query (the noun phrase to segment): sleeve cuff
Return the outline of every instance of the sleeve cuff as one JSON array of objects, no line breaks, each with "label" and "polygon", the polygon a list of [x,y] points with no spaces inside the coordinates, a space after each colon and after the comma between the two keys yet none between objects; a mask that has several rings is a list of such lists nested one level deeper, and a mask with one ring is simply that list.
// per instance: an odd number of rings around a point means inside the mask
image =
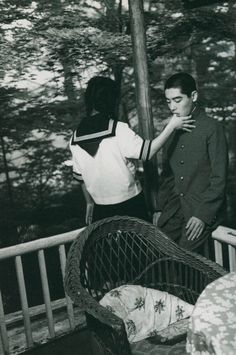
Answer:
[{"label": "sleeve cuff", "polygon": [[196,213],[193,213],[194,216],[198,218],[206,224],[211,226],[212,225],[216,222],[217,219],[215,215],[211,216],[213,215],[209,215],[206,213],[201,213],[200,211],[196,211]]},{"label": "sleeve cuff", "polygon": [[151,143],[153,141],[147,140],[143,140],[143,142],[140,153],[139,159],[143,161],[145,161],[149,160],[150,155]]},{"label": "sleeve cuff", "polygon": [[84,182],[83,181],[82,175],[73,171],[73,178],[78,181],[80,182]]}]

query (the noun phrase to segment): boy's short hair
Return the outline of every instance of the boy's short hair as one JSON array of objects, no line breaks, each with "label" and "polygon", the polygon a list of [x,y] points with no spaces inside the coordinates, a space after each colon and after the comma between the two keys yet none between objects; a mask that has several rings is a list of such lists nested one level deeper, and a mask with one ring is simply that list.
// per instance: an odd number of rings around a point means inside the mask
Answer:
[{"label": "boy's short hair", "polygon": [[189,98],[190,97],[192,92],[197,90],[196,82],[194,78],[189,74],[188,73],[180,72],[181,73],[177,73],[168,78],[165,84],[164,89],[164,90],[172,88],[178,88],[181,90],[182,94],[186,94]]}]

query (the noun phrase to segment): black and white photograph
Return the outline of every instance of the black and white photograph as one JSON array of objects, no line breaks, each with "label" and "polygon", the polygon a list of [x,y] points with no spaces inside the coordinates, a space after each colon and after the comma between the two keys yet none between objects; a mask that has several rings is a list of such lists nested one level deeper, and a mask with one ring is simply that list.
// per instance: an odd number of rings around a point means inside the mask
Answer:
[{"label": "black and white photograph", "polygon": [[236,14],[236,0],[0,0],[0,355],[236,355]]}]

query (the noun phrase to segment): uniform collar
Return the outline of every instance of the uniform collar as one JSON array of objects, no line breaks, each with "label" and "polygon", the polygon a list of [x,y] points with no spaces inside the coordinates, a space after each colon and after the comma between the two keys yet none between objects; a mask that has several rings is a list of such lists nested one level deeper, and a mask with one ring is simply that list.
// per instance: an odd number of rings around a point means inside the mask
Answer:
[{"label": "uniform collar", "polygon": [[205,111],[204,111],[203,107],[202,107],[199,105],[198,104],[192,113],[192,118],[196,120],[200,119],[201,117],[205,115]]},{"label": "uniform collar", "polygon": [[72,139],[72,144],[78,144],[81,142],[86,143],[84,142],[89,142],[97,140],[100,140],[104,138],[110,137],[115,135],[115,130],[117,122],[109,118],[103,118],[98,114],[96,115],[95,115],[90,118],[84,119],[80,124],[78,128],[74,131]]},{"label": "uniform collar", "polygon": [[110,137],[115,136],[117,121],[113,120],[109,118],[104,118],[99,114],[83,120],[76,131],[74,131],[71,142],[72,145],[77,145],[84,149],[87,153],[93,157],[95,156],[98,150],[100,144],[103,139]]}]

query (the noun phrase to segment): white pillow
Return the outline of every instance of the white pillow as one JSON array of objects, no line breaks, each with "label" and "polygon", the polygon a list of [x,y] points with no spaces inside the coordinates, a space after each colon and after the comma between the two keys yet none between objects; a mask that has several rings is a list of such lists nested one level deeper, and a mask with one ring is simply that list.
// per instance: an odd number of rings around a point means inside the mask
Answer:
[{"label": "white pillow", "polygon": [[124,285],[110,291],[100,300],[100,304],[108,309],[119,317],[124,321],[129,342],[136,342],[156,334],[156,332],[163,330],[170,324],[174,323],[179,320],[190,316],[194,306],[166,292],[134,285]]}]

